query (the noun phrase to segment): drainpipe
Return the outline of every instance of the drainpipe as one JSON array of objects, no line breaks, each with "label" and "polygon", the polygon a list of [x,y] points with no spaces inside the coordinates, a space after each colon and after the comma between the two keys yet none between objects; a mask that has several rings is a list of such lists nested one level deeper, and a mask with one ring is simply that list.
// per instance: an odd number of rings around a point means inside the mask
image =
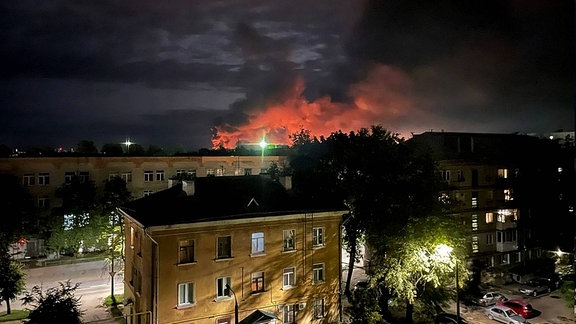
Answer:
[{"label": "drainpipe", "polygon": [[148,231],[148,228],[144,228],[144,232],[149,239],[153,242],[154,246],[154,269],[152,290],[153,302],[152,308],[153,310],[152,323],[158,324],[158,315],[157,310],[158,298],[159,276],[158,277],[159,265],[159,246],[157,242],[152,238]]}]

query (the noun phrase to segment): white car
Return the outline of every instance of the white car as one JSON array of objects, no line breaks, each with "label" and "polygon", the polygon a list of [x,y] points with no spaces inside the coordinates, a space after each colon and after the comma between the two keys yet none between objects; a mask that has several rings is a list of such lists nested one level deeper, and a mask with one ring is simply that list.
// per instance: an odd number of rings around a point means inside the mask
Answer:
[{"label": "white car", "polygon": [[503,306],[493,306],[486,308],[485,312],[489,319],[508,324],[517,324],[528,323],[527,320],[510,308]]},{"label": "white car", "polygon": [[478,303],[483,306],[488,306],[496,304],[497,302],[504,301],[508,300],[508,298],[502,294],[498,292],[487,292],[478,299]]}]

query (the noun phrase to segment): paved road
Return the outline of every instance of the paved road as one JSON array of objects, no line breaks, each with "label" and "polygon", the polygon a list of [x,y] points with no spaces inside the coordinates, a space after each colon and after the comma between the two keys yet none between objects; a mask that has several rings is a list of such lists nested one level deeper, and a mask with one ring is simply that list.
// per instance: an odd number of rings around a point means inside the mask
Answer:
[{"label": "paved road", "polygon": [[[29,290],[34,286],[39,286],[46,290],[47,288],[59,286],[59,282],[64,282],[69,279],[72,284],[81,283],[75,295],[81,298],[82,305],[80,308],[86,312],[83,318],[85,322],[94,322],[112,317],[104,306],[101,306],[105,297],[110,295],[111,291],[111,282],[107,264],[101,260],[74,264],[51,266],[26,269],[26,289]],[[115,278],[115,294],[123,294],[123,278],[117,275]],[[14,300],[11,304],[11,309],[25,309],[26,307],[18,300]],[[0,312],[6,311],[6,305],[3,303],[0,307]]]}]

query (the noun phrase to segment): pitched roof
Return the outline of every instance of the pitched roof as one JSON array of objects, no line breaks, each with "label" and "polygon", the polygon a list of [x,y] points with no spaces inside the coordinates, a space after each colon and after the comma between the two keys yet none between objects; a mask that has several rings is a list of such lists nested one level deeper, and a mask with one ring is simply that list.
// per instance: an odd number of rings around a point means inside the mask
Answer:
[{"label": "pitched roof", "polygon": [[194,179],[194,195],[187,195],[181,183],[162,191],[140,199],[135,200],[124,205],[121,209],[146,227],[153,226],[182,224],[216,220],[246,218],[297,213],[345,210],[343,203],[338,201],[315,201],[302,196],[298,197],[290,191],[285,189],[279,182],[264,176],[234,176],[232,177],[203,177]]},{"label": "pitched roof", "polygon": [[265,323],[269,323],[273,320],[277,320],[278,318],[275,314],[268,312],[267,312],[260,310],[256,310],[238,323],[243,324],[252,324]]}]

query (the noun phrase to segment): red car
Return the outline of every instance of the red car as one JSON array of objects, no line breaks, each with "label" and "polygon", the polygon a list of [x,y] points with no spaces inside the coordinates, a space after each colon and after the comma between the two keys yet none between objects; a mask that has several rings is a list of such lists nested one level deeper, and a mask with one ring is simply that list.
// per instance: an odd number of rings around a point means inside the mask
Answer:
[{"label": "red car", "polygon": [[510,300],[497,302],[496,305],[504,306],[510,308],[520,315],[525,318],[529,318],[533,316],[534,314],[534,310],[530,304],[518,299],[512,299]]}]

